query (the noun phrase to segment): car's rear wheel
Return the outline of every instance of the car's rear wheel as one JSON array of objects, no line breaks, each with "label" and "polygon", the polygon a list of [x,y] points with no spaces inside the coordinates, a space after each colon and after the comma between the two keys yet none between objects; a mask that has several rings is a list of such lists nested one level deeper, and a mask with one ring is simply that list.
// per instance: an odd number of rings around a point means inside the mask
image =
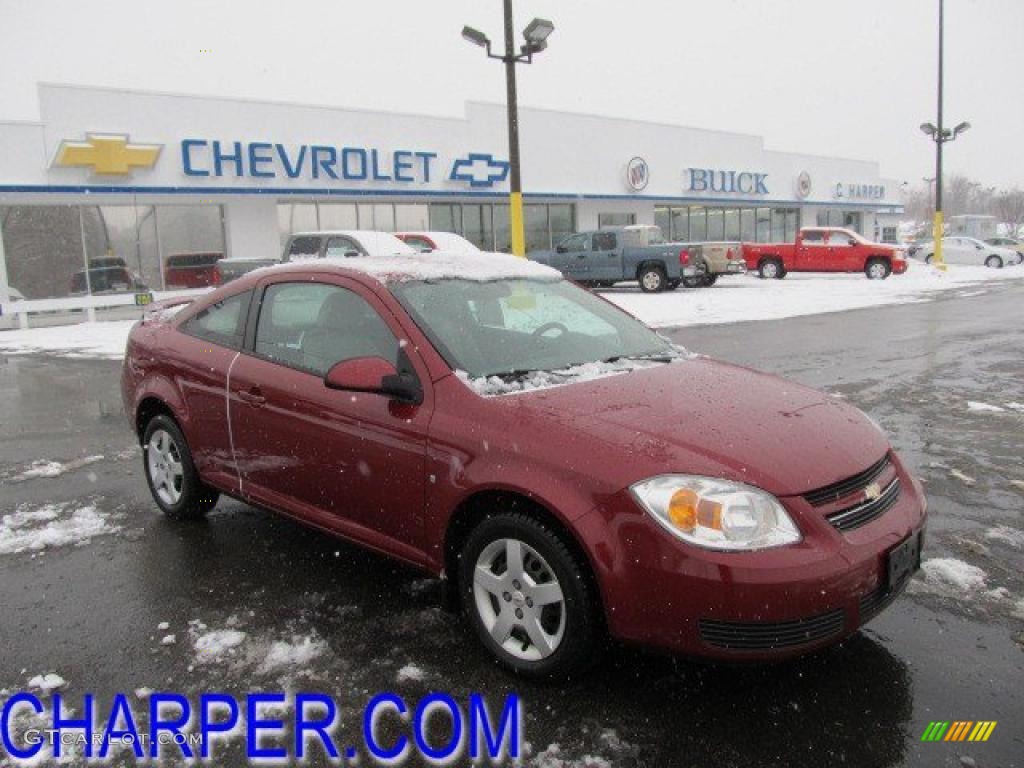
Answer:
[{"label": "car's rear wheel", "polygon": [[985,262],[985,265],[990,268],[1001,268],[1004,266],[1002,258],[998,256],[993,254],[988,257]]},{"label": "car's rear wheel", "polygon": [[934,254],[929,254],[925,256],[924,262],[927,264],[931,264],[933,260],[934,256]]},{"label": "car's rear wheel", "polygon": [[199,518],[215,506],[219,496],[218,492],[203,484],[195,468],[188,446],[180,429],[171,417],[165,414],[158,414],[148,422],[143,437],[145,474],[153,497],[160,509],[169,516],[180,518]]},{"label": "car's rear wheel", "polygon": [[763,279],[782,279],[785,274],[782,264],[778,259],[770,258],[762,261],[759,265],[759,276]]},{"label": "car's rear wheel", "polygon": [[885,259],[872,259],[865,265],[865,273],[868,279],[877,280],[885,280],[891,273],[891,266]]},{"label": "car's rear wheel", "polygon": [[663,291],[666,287],[667,281],[663,268],[657,265],[643,267],[638,277],[638,281],[642,291],[650,293]]},{"label": "car's rear wheel", "polygon": [[524,676],[543,678],[576,672],[593,659],[598,633],[597,606],[585,568],[551,527],[529,516],[517,513],[503,513],[485,519],[470,534],[461,552],[459,580],[462,604],[480,640],[502,665]]},{"label": "car's rear wheel", "polygon": [[717,274],[706,274],[703,279],[703,287],[711,287],[717,282],[718,276]]}]

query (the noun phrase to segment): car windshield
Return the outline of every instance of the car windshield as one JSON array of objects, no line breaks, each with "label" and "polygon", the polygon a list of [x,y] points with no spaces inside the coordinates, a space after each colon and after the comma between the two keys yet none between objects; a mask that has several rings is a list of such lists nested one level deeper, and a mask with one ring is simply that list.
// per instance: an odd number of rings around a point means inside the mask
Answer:
[{"label": "car windshield", "polygon": [[646,326],[601,299],[564,280],[550,281],[511,279],[484,282],[455,279],[393,283],[390,288],[453,369],[466,371],[471,377],[498,376],[516,377],[538,371],[558,370],[585,363],[628,360],[670,360],[685,354]]}]

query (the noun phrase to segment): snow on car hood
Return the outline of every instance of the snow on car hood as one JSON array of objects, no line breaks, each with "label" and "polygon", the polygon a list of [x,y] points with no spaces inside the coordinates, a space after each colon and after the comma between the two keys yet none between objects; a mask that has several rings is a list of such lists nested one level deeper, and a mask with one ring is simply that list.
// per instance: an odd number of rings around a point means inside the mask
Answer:
[{"label": "snow on car hood", "polygon": [[557,270],[517,257],[506,254],[485,252],[471,253],[459,253],[444,251],[434,251],[427,253],[416,253],[398,256],[357,257],[334,260],[339,266],[364,273],[384,283],[393,282],[458,279],[480,282],[519,278],[547,280],[553,281],[562,279],[562,274]]}]

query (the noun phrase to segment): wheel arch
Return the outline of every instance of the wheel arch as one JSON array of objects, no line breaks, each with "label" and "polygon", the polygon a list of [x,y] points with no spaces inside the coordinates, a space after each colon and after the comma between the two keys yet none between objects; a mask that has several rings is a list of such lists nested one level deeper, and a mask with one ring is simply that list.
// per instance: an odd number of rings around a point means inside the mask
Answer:
[{"label": "wheel arch", "polygon": [[635,272],[635,279],[639,281],[640,277],[644,270],[649,267],[653,267],[661,271],[663,275],[668,276],[668,269],[663,261],[656,259],[646,259],[638,263]]},{"label": "wheel arch", "polygon": [[459,503],[449,517],[443,541],[443,556],[444,572],[451,587],[457,592],[459,558],[463,545],[478,524],[489,517],[491,510],[512,511],[526,515],[548,526],[560,538],[583,569],[590,589],[600,608],[600,619],[603,626],[607,626],[605,602],[595,564],[580,541],[571,524],[547,504],[519,491],[502,488],[491,488],[475,491]]},{"label": "wheel arch", "polygon": [[165,413],[173,419],[188,439],[188,415],[182,400],[173,386],[166,379],[154,379],[139,393],[134,410],[133,421],[138,438],[141,442],[146,425],[151,418],[160,413]]}]

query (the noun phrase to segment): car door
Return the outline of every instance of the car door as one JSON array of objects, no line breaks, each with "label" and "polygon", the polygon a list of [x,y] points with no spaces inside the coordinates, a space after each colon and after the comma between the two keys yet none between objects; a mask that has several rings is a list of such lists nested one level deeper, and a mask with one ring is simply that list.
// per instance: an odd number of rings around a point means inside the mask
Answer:
[{"label": "car door", "polygon": [[552,257],[552,266],[559,270],[567,276],[574,277],[583,269],[579,263],[585,256],[589,245],[589,236],[585,233],[578,233],[567,238],[558,244]]},{"label": "car door", "polygon": [[825,271],[828,254],[828,248],[825,230],[808,230],[802,233],[802,242],[796,250],[794,261],[796,271]]},{"label": "car door", "polygon": [[842,230],[831,230],[828,235],[828,253],[825,265],[826,271],[842,271],[846,272],[859,271],[862,267],[863,256],[858,253],[858,246],[849,232]]},{"label": "car door", "polygon": [[962,238],[958,237],[952,237],[950,238],[943,238],[943,260],[948,263],[955,264],[963,264],[980,263],[980,260],[974,258],[974,250],[972,246]]},{"label": "car door", "polygon": [[253,290],[246,290],[227,297],[205,308],[179,325],[170,342],[160,350],[160,365],[166,367],[168,377],[178,383],[188,415],[186,433],[195,465],[201,476],[228,487],[238,482],[229,437],[228,405],[224,395],[232,366],[242,345],[246,319]]},{"label": "car door", "polygon": [[591,248],[585,259],[589,264],[588,274],[590,279],[602,281],[619,281],[623,279],[623,272],[620,245],[617,234],[612,231],[601,231],[593,233],[591,240]]},{"label": "car door", "polygon": [[[249,321],[245,349],[232,370],[230,386],[231,422],[234,451],[245,497],[414,560],[422,549],[426,436],[431,408],[429,377],[416,352],[399,341],[405,337],[400,323],[373,292],[353,280],[326,275],[292,282],[285,276],[261,282]],[[399,403],[383,395],[332,390],[323,384],[327,371],[340,360],[376,355],[417,374],[424,387],[424,403],[417,405]]]},{"label": "car door", "polygon": [[365,255],[360,245],[351,238],[344,236],[331,236],[326,239],[324,254],[324,258],[343,258],[356,257]]}]

